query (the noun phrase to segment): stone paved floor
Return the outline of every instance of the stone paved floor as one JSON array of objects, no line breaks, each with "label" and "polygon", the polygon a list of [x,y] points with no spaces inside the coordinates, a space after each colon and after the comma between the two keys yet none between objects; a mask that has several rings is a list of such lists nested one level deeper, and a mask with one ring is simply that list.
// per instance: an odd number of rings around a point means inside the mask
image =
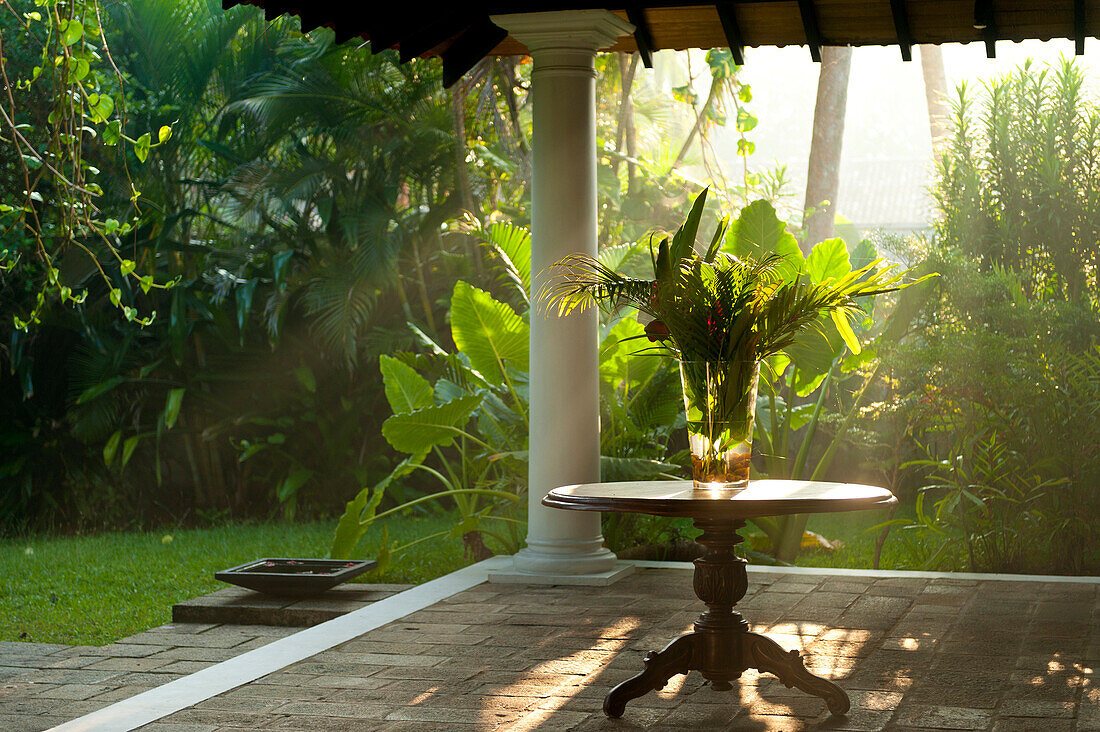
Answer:
[{"label": "stone paved floor", "polygon": [[[689,629],[699,608],[691,590],[691,572],[677,569],[644,569],[608,588],[546,587],[483,584],[294,665],[141,728],[166,732],[215,732],[250,729],[330,731],[471,730],[920,730],[964,729],[1049,732],[1100,730],[1100,693],[1094,669],[1100,662],[1100,584],[1077,584],[751,573],[750,594],[740,607],[755,627],[787,647],[805,651],[811,671],[836,680],[852,696],[853,710],[846,718],[829,718],[821,700],[785,688],[770,676],[748,672],[732,692],[715,693],[695,674],[674,678],[666,690],[631,701],[622,720],[605,720],[599,707],[608,688],[642,669],[642,656]],[[128,693],[127,685],[147,685],[149,673],[168,673],[176,662],[204,663],[159,648],[134,660],[150,659],[156,668],[100,669],[77,649],[55,651],[58,668],[43,670],[58,686],[16,695],[15,711],[0,700],[0,730],[45,729],[57,718],[26,719],[30,714],[78,716],[101,704],[102,695]],[[95,672],[94,678],[67,677],[73,670]],[[86,698],[80,689],[100,688]]]},{"label": "stone paved floor", "polygon": [[298,628],[286,627],[201,624],[188,623],[160,626],[104,646],[72,646],[49,644],[0,642],[0,732],[42,730],[184,676],[296,632]]}]

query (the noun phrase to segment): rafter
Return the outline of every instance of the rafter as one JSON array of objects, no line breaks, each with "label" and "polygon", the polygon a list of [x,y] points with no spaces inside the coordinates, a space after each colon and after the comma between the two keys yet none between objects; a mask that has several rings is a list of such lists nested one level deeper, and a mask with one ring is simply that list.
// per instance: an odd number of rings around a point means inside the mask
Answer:
[{"label": "rafter", "polygon": [[814,62],[820,63],[821,59],[821,48],[822,42],[817,19],[817,14],[812,0],[798,0],[798,5],[807,43],[809,47],[811,57]]},{"label": "rafter", "polygon": [[448,88],[455,83],[468,71],[472,68],[496,46],[508,36],[508,32],[492,23],[486,16],[476,21],[441,54],[443,62],[443,85]]},{"label": "rafter", "polygon": [[891,11],[898,43],[903,61],[908,62],[912,60],[912,50],[913,40],[910,28],[906,6],[904,0],[890,0]]},{"label": "rafter", "polygon": [[652,70],[652,52],[654,48],[652,37],[646,17],[644,9],[638,6],[631,6],[626,8],[627,20],[636,27],[633,35],[644,66]]},{"label": "rafter", "polygon": [[723,2],[715,6],[726,39],[735,63],[739,66],[744,65],[744,40],[736,16],[733,2]]},{"label": "rafter", "polygon": [[1074,0],[1074,33],[1075,55],[1084,55],[1086,15],[1085,0]]},{"label": "rafter", "polygon": [[974,9],[974,28],[980,30],[986,47],[987,58],[995,58],[995,44],[998,35],[994,15],[994,0],[975,0]]}]

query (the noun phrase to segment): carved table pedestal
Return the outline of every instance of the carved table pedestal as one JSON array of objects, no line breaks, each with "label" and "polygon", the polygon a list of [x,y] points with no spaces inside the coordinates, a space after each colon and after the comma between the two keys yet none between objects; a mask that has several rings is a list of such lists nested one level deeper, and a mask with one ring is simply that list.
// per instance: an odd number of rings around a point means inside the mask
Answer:
[{"label": "carved table pedestal", "polygon": [[745,670],[753,668],[774,674],[786,685],[823,698],[832,714],[843,715],[851,708],[848,696],[837,684],[808,672],[798,651],[787,651],[767,637],[750,631],[748,624],[735,607],[748,591],[746,561],[735,555],[734,547],[743,540],[737,533],[749,518],[774,515],[855,510],[884,507],[897,502],[889,491],[868,486],[817,482],[768,480],[753,482],[744,491],[731,495],[694,489],[691,482],[636,482],[577,485],[554,489],[542,500],[545,505],[578,510],[619,511],[690,517],[703,533],[695,540],[705,548],[705,554],[694,562],[694,591],[707,607],[694,625],[694,631],[673,640],[665,649],[646,654],[644,671],[611,689],[602,706],[608,717],[621,718],[629,701],[663,687],[672,676],[697,671],[710,681],[714,690],[729,690]]}]

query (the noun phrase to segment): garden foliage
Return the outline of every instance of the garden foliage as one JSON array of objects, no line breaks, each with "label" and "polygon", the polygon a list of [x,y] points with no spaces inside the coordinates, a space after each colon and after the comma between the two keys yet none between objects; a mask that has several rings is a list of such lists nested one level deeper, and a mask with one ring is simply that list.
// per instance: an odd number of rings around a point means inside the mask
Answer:
[{"label": "garden foliage", "polygon": [[897,382],[896,402],[905,418],[897,428],[909,433],[918,445],[911,464],[917,488],[917,521],[898,521],[935,539],[925,566],[991,571],[1096,572],[1100,565],[1100,547],[1094,527],[1100,514],[1100,263],[1100,166],[1100,107],[1083,93],[1083,71],[1069,60],[1058,67],[1040,71],[1029,64],[977,91],[963,86],[955,103],[954,134],[942,156],[934,196],[939,212],[927,259],[942,275],[919,319],[921,325],[888,360]]}]

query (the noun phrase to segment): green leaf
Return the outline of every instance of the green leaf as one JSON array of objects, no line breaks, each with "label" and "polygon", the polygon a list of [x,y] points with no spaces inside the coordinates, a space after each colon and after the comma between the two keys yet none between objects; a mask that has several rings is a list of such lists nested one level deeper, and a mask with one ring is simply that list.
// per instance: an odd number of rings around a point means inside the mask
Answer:
[{"label": "green leaf", "polygon": [[380,355],[380,369],[382,374],[387,401],[395,414],[409,412],[429,406],[433,403],[433,390],[430,382],[419,374],[410,366],[396,358],[385,355]]},{"label": "green leaf", "polygon": [[518,280],[517,287],[521,287],[525,298],[531,291],[531,238],[528,230],[507,222],[496,222],[485,228],[485,243],[493,248],[501,258],[506,271],[510,270]]},{"label": "green leaf", "polygon": [[372,488],[364,486],[353,500],[348,502],[344,513],[339,520],[330,550],[330,557],[336,559],[349,559],[357,544],[373,522],[378,506],[384,497],[386,488],[394,481],[410,473],[421,464],[426,455],[426,452],[410,456],[404,460],[387,476]]},{"label": "green leaf", "polygon": [[290,262],[295,252],[291,249],[278,252],[272,256],[272,265],[275,283],[280,289],[284,289],[285,278]]},{"label": "green leaf", "polygon": [[119,446],[121,442],[122,434],[121,430],[116,430],[106,442],[103,449],[103,456],[104,462],[108,467],[112,465]]},{"label": "green leaf", "polygon": [[178,418],[183,399],[186,389],[182,388],[176,388],[169,391],[166,401],[166,405],[164,411],[165,426],[169,429],[173,427]]},{"label": "green leaf", "polygon": [[453,292],[451,308],[451,326],[453,339],[458,348],[469,358],[472,367],[491,383],[501,385],[505,383],[504,363],[509,363],[518,371],[527,371],[529,367],[529,327],[511,307],[492,298],[490,294],[460,280],[456,284]]},{"label": "green leaf", "polygon": [[170,139],[172,135],[172,127],[165,125],[159,128],[158,133],[158,144],[162,144]]},{"label": "green leaf", "polygon": [[600,455],[601,480],[605,482],[612,482],[636,480],[659,480],[662,474],[677,473],[681,468],[676,465],[643,458],[629,458]]},{"label": "green leaf", "polygon": [[783,280],[792,281],[804,270],[805,260],[794,236],[786,231],[786,224],[780,220],[771,204],[764,200],[758,200],[743,208],[737,220],[730,225],[723,251],[739,257],[747,256],[759,259],[773,253],[780,255],[788,262],[782,269]]},{"label": "green leaf", "polygon": [[309,366],[303,365],[294,369],[293,373],[297,381],[310,393],[315,393],[317,389],[317,382],[313,371]]},{"label": "green leaf", "polygon": [[691,84],[684,85],[672,88],[672,95],[675,100],[694,106],[698,98],[697,94],[694,91]]},{"label": "green leaf", "polygon": [[841,364],[841,369],[843,373],[849,373],[873,362],[878,358],[878,350],[876,346],[871,346],[863,348],[862,352],[850,354],[844,358]]},{"label": "green leaf", "polygon": [[131,274],[135,269],[136,265],[134,261],[126,259],[123,259],[120,263],[120,271],[121,275],[125,276]]},{"label": "green leaf", "polygon": [[[114,111],[114,100],[110,95],[106,94],[101,95],[90,95],[89,100],[90,106],[89,110],[93,121],[97,123],[105,123]],[[94,102],[90,101],[94,98]]]},{"label": "green leaf", "polygon": [[830,315],[840,335],[853,354],[859,354],[861,350],[861,346],[850,324],[848,316],[846,312],[839,310],[831,310]]},{"label": "green leaf", "polygon": [[74,81],[80,81],[87,77],[90,70],[90,65],[88,61],[84,59],[75,59],[75,64],[70,69],[70,78]]},{"label": "green leaf", "polygon": [[805,268],[813,283],[821,283],[828,279],[836,280],[848,274],[852,268],[847,247],[843,239],[839,237],[822,241],[813,247],[812,251],[805,261]]},{"label": "green leaf", "polygon": [[77,399],[76,404],[83,404],[115,388],[120,384],[125,382],[126,378],[119,376],[114,376],[96,384],[83,391]]},{"label": "green leaf", "polygon": [[84,27],[79,21],[73,20],[62,20],[59,29],[61,33],[61,41],[66,46],[71,46],[80,40],[84,33]]},{"label": "green leaf", "polygon": [[276,490],[276,494],[280,503],[284,503],[293,498],[301,487],[314,475],[314,471],[306,468],[300,468],[290,473],[281,481]]},{"label": "green leaf", "polygon": [[243,344],[243,336],[248,320],[249,315],[251,311],[253,298],[257,283],[257,280],[252,279],[238,286],[234,292],[237,308],[237,320],[239,329],[241,333],[241,339]]},{"label": "green leaf", "polygon": [[140,162],[145,162],[148,156],[151,142],[149,133],[145,133],[136,140],[134,144],[134,151]]},{"label": "green leaf", "polygon": [[120,465],[120,469],[125,468],[141,439],[140,435],[134,435],[124,441],[123,445]]},{"label": "green leaf", "polygon": [[107,124],[102,133],[101,138],[104,144],[110,146],[117,145],[121,137],[121,120],[114,120]]},{"label": "green leaf", "polygon": [[696,198],[684,222],[674,235],[670,247],[671,266],[676,269],[682,261],[693,253],[699,226],[710,188],[705,188]]},{"label": "green leaf", "polygon": [[722,80],[734,77],[739,67],[734,63],[732,54],[729,49],[723,48],[715,48],[709,50],[706,54],[705,59],[710,69],[710,72],[714,80]]},{"label": "green leaf", "polygon": [[436,446],[444,447],[452,444],[458,433],[469,421],[482,402],[483,396],[479,394],[462,397],[443,404],[426,407],[410,412],[393,415],[384,422],[382,428],[383,435],[394,449],[413,455],[426,452]]}]

